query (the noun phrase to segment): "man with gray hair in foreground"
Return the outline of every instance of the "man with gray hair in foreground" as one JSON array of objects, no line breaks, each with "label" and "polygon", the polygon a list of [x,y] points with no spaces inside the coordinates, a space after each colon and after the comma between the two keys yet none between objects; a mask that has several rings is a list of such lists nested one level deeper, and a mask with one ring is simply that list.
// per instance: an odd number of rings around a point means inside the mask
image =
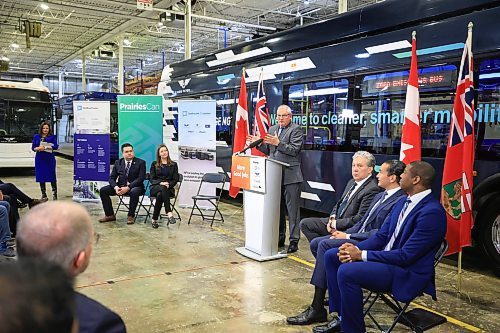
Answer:
[{"label": "man with gray hair in foreground", "polygon": [[[85,271],[89,264],[94,242],[94,232],[90,216],[83,206],[68,201],[52,201],[37,206],[30,210],[21,220],[18,226],[17,237],[16,241],[19,260],[26,258],[39,259],[55,264],[63,268],[70,277],[75,277]],[[75,291],[75,299],[80,333],[101,332],[110,333],[126,332],[125,324],[121,318],[115,313],[101,304]]]}]

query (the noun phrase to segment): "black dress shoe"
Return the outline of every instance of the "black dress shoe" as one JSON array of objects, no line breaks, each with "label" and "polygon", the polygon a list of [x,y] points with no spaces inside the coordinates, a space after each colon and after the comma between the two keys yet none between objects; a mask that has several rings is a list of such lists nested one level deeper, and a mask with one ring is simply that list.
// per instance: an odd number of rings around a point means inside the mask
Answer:
[{"label": "black dress shoe", "polygon": [[287,253],[294,253],[298,251],[298,244],[294,242],[292,244],[291,242],[287,250]]},{"label": "black dress shoe", "polygon": [[310,306],[306,310],[299,314],[295,316],[289,317],[287,319],[287,323],[291,325],[308,325],[314,323],[318,323],[327,321],[327,311],[323,308],[320,310],[316,310]]},{"label": "black dress shoe", "polygon": [[324,325],[317,326],[313,328],[313,333],[336,333],[341,332],[341,321],[337,318],[336,318]]}]

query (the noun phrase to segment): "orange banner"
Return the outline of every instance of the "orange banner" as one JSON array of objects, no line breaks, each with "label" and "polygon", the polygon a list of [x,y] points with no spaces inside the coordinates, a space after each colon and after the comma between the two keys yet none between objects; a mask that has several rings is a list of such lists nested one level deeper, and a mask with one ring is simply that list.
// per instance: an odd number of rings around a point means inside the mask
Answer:
[{"label": "orange banner", "polygon": [[231,185],[235,187],[240,187],[238,188],[249,190],[250,188],[250,157],[246,156],[240,156],[232,155],[231,178]]}]

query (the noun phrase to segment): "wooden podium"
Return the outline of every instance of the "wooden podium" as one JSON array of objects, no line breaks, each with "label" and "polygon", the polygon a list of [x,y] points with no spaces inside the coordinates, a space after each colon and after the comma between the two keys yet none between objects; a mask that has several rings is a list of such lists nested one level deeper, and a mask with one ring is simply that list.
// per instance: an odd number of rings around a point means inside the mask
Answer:
[{"label": "wooden podium", "polygon": [[264,261],[277,259],[287,257],[287,253],[278,253],[279,223],[281,188],[282,168],[290,165],[268,158],[257,156],[233,156],[233,162],[231,172],[231,176],[233,179],[233,185],[242,188],[244,192],[243,204],[244,210],[245,232],[245,246],[236,248],[236,251],[246,257],[259,261]]}]

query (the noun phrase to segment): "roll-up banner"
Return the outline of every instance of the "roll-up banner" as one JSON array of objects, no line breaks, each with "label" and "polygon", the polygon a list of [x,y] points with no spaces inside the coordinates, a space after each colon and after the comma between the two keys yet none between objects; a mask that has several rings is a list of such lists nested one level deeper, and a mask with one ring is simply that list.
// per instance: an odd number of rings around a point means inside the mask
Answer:
[{"label": "roll-up banner", "polygon": [[[178,104],[179,163],[178,161],[179,172],[183,175],[184,179],[182,189],[179,194],[178,200],[180,207],[192,207],[193,203],[192,196],[196,195],[202,178],[205,173],[213,173],[217,172],[216,163],[216,101],[212,100],[180,100]],[[204,186],[202,190],[202,194],[215,195],[215,186]],[[214,208],[210,204],[206,204],[206,202],[200,202],[199,206],[205,208]]]},{"label": "roll-up banner", "polygon": [[[150,164],[156,159],[155,155],[157,146],[162,143],[163,135],[163,117],[162,96],[126,95],[117,97],[118,109],[119,147],[124,143],[129,143],[133,145],[135,156],[146,161],[146,172],[149,172]],[[121,148],[119,154],[121,159]]]},{"label": "roll-up banner", "polygon": [[73,101],[74,119],[74,171],[73,200],[78,201],[92,201],[99,202],[99,188],[109,179],[110,167],[110,101]]}]

